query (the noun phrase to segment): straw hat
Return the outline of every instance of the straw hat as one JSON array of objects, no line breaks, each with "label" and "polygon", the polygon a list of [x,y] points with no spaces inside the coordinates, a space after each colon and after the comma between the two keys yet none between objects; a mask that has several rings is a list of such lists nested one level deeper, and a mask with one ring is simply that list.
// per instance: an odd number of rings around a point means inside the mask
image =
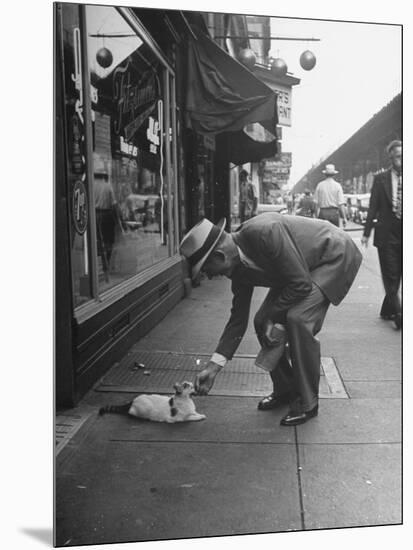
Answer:
[{"label": "straw hat", "polygon": [[185,235],[180,244],[180,253],[187,258],[192,268],[192,278],[195,279],[209,255],[213,250],[224,231],[226,220],[225,218],[221,219],[218,224],[214,224],[205,217],[197,224]]},{"label": "straw hat", "polygon": [[327,164],[322,172],[323,174],[330,175],[334,175],[338,173],[339,172],[335,169],[335,165],[333,164]]}]

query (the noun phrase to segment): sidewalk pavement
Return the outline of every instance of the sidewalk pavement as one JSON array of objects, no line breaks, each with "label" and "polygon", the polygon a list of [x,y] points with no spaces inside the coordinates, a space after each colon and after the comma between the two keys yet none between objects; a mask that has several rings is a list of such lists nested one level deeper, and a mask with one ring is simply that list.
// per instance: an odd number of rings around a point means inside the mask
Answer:
[{"label": "sidewalk pavement", "polygon": [[[267,533],[340,527],[401,524],[401,333],[377,317],[383,293],[376,251],[371,245],[365,253],[363,264],[349,294],[339,308],[331,305],[320,337],[323,356],[334,359],[348,395],[345,399],[324,398],[320,400],[319,416],[299,427],[281,427],[278,423],[287,410],[257,411],[258,397],[217,396],[195,397],[196,409],[208,417],[202,422],[170,425],[145,422],[129,417],[114,415],[98,416],[97,411],[104,404],[126,402],[131,394],[92,390],[72,413],[89,417],[56,458],[56,497],[57,545],[73,545],[199,537],[251,533]],[[149,333],[132,347],[133,353],[158,350],[184,353],[211,354],[228,316],[231,300],[229,280],[204,280]],[[253,315],[265,293],[265,289],[255,289],[249,327],[237,353],[251,355],[259,351],[252,324]],[[351,236],[360,244],[361,231],[354,231]]]}]

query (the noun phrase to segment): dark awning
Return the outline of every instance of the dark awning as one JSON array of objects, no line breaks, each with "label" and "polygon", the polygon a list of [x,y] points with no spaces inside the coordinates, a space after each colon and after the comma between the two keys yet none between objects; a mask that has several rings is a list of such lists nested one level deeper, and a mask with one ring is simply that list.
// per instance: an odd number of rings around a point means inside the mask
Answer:
[{"label": "dark awning", "polygon": [[[198,32],[196,40],[190,37],[188,47],[187,92],[186,102],[187,124],[198,133],[217,136],[219,141],[227,152],[228,160],[236,164],[256,161],[276,154],[277,150],[276,132],[277,116],[277,96],[268,86],[258,79],[240,63],[229,55],[207,36]],[[252,123],[259,123],[271,133],[269,138],[267,133],[263,141],[258,141],[245,132],[243,128]]]}]

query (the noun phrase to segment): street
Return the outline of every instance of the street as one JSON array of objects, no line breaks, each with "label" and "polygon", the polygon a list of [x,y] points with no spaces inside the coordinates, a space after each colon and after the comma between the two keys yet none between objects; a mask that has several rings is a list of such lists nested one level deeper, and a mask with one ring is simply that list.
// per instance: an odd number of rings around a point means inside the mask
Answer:
[{"label": "street", "polygon": [[[401,332],[378,317],[383,292],[376,250],[370,243],[355,282],[342,304],[330,307],[320,335],[323,372],[319,415],[302,426],[281,428],[279,422],[286,410],[257,411],[257,403],[270,378],[264,373],[257,373],[253,363],[259,348],[251,321],[267,290],[255,289],[249,327],[233,361],[218,375],[215,390],[207,397],[194,397],[197,410],[207,416],[205,421],[172,425],[146,422],[120,415],[98,416],[99,407],[108,404],[123,403],[139,392],[172,392],[172,382],[193,378],[212,353],[228,317],[231,303],[230,282],[224,278],[204,280],[143,338],[100,380],[71,413],[82,418],[82,426],[59,449],[56,461],[56,541],[58,546],[202,537],[248,533],[252,534],[358,526],[401,524]],[[144,358],[146,373],[136,371],[132,365]],[[352,230],[350,235],[360,247],[361,230]],[[338,382],[344,391],[334,393]]]}]

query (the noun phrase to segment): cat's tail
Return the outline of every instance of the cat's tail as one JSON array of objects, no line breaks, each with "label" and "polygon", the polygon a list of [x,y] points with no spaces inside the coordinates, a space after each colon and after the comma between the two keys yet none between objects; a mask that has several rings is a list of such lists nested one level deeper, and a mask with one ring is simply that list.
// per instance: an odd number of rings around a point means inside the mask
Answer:
[{"label": "cat's tail", "polygon": [[119,414],[123,414],[127,415],[132,404],[132,401],[122,405],[107,405],[103,407],[101,407],[99,411],[99,415],[103,415],[107,413]]}]

